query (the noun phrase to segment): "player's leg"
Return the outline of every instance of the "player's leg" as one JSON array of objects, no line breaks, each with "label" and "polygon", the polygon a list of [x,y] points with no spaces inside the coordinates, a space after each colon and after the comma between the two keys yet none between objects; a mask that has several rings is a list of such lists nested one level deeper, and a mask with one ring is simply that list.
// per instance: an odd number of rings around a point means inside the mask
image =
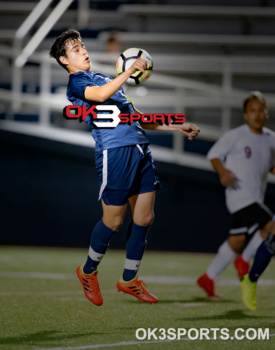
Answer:
[{"label": "player's leg", "polygon": [[258,248],[263,241],[263,240],[267,238],[269,232],[270,232],[272,224],[272,221],[269,221],[264,227],[264,228],[257,230],[245,248],[241,256],[242,256],[243,260],[247,262],[249,262],[255,255]]},{"label": "player's leg", "polygon": [[102,200],[103,216],[101,220],[96,224],[92,232],[88,257],[85,265],[79,266],[76,271],[79,279],[83,287],[86,297],[92,302],[97,305],[102,305],[103,299],[99,287],[97,277],[97,268],[107,249],[109,241],[117,230],[121,227],[127,208],[127,204],[121,206],[107,205]]},{"label": "player's leg", "polygon": [[246,237],[244,233],[240,234],[229,235],[228,239],[222,243],[223,244],[219,247],[217,255],[209,266],[206,271],[207,275],[213,280],[217,276],[233,261],[237,254],[241,252],[244,246]]},{"label": "player's leg", "polygon": [[[226,268],[231,261],[243,251],[243,255],[239,256],[235,261],[235,266],[240,277],[247,273],[249,270],[249,262],[244,259],[250,258],[256,251],[262,240],[261,234],[266,235],[270,227],[267,223],[272,219],[272,214],[269,209],[264,206],[257,203],[254,203],[233,214],[233,223],[232,227],[229,231],[230,235],[227,241],[222,244],[217,255],[208,268],[205,274],[199,278],[198,283],[208,294],[210,296],[215,296],[214,287],[214,278]],[[245,249],[244,249],[249,235],[253,235],[254,232],[255,234]],[[256,230],[260,229],[263,228],[262,232],[259,231],[255,233]]]},{"label": "player's leg", "polygon": [[254,257],[258,248],[263,241],[271,231],[272,227],[272,219],[273,213],[264,205],[256,203],[251,204],[245,212],[246,217],[246,221],[248,228],[248,238],[252,236],[242,253],[235,261],[234,263],[237,270],[240,278],[249,272],[249,264],[250,260]]},{"label": "player's leg", "polygon": [[272,220],[266,224],[264,228],[260,230],[257,230],[243,251],[242,254],[237,257],[234,262],[236,269],[240,278],[247,274],[249,271],[249,265],[250,261],[255,255],[257,250],[270,231],[270,228],[272,224]]},{"label": "player's leg", "polygon": [[241,280],[242,301],[247,308],[251,310],[256,310],[256,288],[257,282],[259,278],[262,274],[268,265],[271,259],[275,254],[275,223],[273,220],[272,230],[267,237],[262,243],[257,250],[253,264],[249,274],[245,275]]},{"label": "player's leg", "polygon": [[215,292],[215,285],[214,280],[236,257],[242,250],[244,246],[246,240],[246,236],[247,228],[243,220],[243,214],[244,210],[242,209],[232,215],[232,226],[229,232],[229,236],[227,240],[223,242],[219,248],[217,253],[215,257],[202,276],[197,280],[197,284],[203,289],[204,289],[209,297],[219,297]]},{"label": "player's leg", "polygon": [[107,249],[109,242],[112,237],[119,229],[122,225],[125,214],[127,208],[127,204],[120,206],[106,205],[102,199],[103,216],[101,220],[96,224],[92,232],[89,251],[88,257],[86,263],[83,268],[84,273],[91,273],[96,270],[98,265],[103,257]]},{"label": "player's leg", "polygon": [[238,274],[239,278],[241,278],[248,273],[250,265],[249,264],[250,260],[255,254],[257,249],[263,240],[261,233],[262,230],[257,230],[246,246],[241,254],[235,259],[234,264]]},{"label": "player's leg", "polygon": [[220,297],[215,292],[215,285],[214,280],[236,257],[239,251],[241,251],[244,245],[245,241],[245,234],[239,234],[237,235],[230,235],[227,240],[223,242],[219,248],[217,253],[215,257],[211,263],[206,270],[205,274],[200,277],[197,282],[200,287],[205,290],[209,297]]},{"label": "player's leg", "polygon": [[138,280],[137,274],[147,242],[146,237],[148,230],[154,219],[154,213],[153,211],[155,199],[155,192],[149,192],[136,195],[129,198],[129,202],[132,210],[133,220],[130,226],[130,230],[126,246],[126,256],[123,274],[117,285],[118,290],[132,295],[145,302],[155,303],[159,300],[144,288],[145,285],[143,281]]},{"label": "player's leg", "polygon": [[[132,196],[129,200],[133,217],[133,220],[131,224],[131,231],[127,240],[126,249],[126,255],[125,268],[123,274],[123,278],[125,281],[129,281],[133,279],[137,274],[146,245],[146,236],[151,224],[153,223],[154,217],[154,212],[155,192],[150,192]],[[129,268],[132,266],[134,269]]]},{"label": "player's leg", "polygon": [[275,255],[275,233],[273,228],[273,232],[268,234],[267,238],[265,240],[260,246],[257,251],[255,257],[252,267],[249,273],[249,277],[250,281],[255,282],[256,282],[268,265],[270,261],[272,256]]},{"label": "player's leg", "polygon": [[[111,238],[121,225],[127,208],[128,191],[129,187],[128,178],[125,156],[127,160],[130,158],[129,153],[131,153],[131,147],[120,147],[96,152],[95,157],[96,168],[101,185],[98,198],[102,200],[103,215],[102,219],[96,224],[92,232],[88,257],[85,265],[77,267],[77,274],[82,284],[86,297],[93,302],[93,298],[97,296],[103,303],[96,278],[97,274],[97,267],[105,253]],[[94,283],[91,282],[93,278]]]},{"label": "player's leg", "polygon": [[131,149],[132,153],[131,158],[137,167],[128,177],[133,180],[127,197],[131,207],[133,217],[133,221],[129,227],[127,238],[125,268],[122,276],[117,285],[118,290],[132,295],[143,301],[154,303],[158,301],[156,297],[147,292],[138,278],[137,274],[146,244],[146,236],[150,226],[154,218],[154,213],[153,211],[155,199],[155,191],[160,188],[159,182],[153,160],[151,156],[151,152],[146,143],[142,145],[137,145]]}]

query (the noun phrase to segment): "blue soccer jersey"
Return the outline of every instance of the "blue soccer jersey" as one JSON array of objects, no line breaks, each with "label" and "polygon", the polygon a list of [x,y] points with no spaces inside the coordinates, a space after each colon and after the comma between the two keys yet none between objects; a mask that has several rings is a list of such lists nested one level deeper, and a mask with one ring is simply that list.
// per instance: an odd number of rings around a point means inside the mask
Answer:
[{"label": "blue soccer jersey", "polygon": [[[121,113],[135,113],[132,103],[126,96],[122,88],[121,88],[109,99],[101,103],[85,99],[84,92],[87,87],[92,86],[102,86],[113,79],[104,74],[98,73],[80,71],[70,75],[67,90],[67,98],[72,104],[81,106],[85,104],[88,108],[93,105],[115,105],[120,109]],[[85,121],[92,127],[92,135],[96,143],[96,151],[100,151],[117,147],[149,143],[145,133],[137,121],[130,125],[126,124],[120,124],[114,129],[97,129],[93,127],[89,116],[88,115]]]}]

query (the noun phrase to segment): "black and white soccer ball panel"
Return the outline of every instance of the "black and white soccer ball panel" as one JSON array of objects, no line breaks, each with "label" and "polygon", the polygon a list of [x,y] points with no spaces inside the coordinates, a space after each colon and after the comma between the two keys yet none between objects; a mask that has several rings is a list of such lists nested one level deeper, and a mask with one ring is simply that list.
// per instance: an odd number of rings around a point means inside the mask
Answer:
[{"label": "black and white soccer ball panel", "polygon": [[136,71],[126,82],[132,85],[138,85],[144,83],[151,76],[153,68],[153,61],[151,57],[148,52],[142,49],[138,48],[131,48],[126,50],[122,53],[118,59],[117,64],[117,70],[118,74],[120,74],[130,68],[137,58],[140,57],[144,59],[148,62],[149,66],[149,68],[145,70],[144,74],[140,71]]}]

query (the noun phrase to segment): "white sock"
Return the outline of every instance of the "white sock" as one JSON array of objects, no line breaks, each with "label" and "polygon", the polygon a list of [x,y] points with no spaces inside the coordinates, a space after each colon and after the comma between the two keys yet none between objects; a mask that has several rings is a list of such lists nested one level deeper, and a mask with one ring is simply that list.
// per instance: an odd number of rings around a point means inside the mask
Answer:
[{"label": "white sock", "polygon": [[260,230],[258,230],[254,235],[248,244],[245,248],[242,254],[242,258],[247,262],[248,262],[254,257],[259,246],[263,241],[263,239],[260,234]]},{"label": "white sock", "polygon": [[212,279],[213,279],[219,274],[228,266],[230,262],[232,262],[237,255],[231,248],[226,240],[219,248],[216,256],[209,266],[206,271],[207,275]]}]

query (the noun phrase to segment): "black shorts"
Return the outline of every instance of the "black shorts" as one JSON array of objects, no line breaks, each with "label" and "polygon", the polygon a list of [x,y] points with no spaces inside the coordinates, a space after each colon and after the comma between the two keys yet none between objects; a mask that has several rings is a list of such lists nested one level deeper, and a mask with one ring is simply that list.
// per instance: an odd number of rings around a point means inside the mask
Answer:
[{"label": "black shorts", "polygon": [[232,235],[245,234],[251,237],[257,230],[262,228],[273,218],[273,214],[269,208],[262,204],[254,203],[238,211],[232,215],[233,222],[230,231],[229,229],[229,234]]}]

